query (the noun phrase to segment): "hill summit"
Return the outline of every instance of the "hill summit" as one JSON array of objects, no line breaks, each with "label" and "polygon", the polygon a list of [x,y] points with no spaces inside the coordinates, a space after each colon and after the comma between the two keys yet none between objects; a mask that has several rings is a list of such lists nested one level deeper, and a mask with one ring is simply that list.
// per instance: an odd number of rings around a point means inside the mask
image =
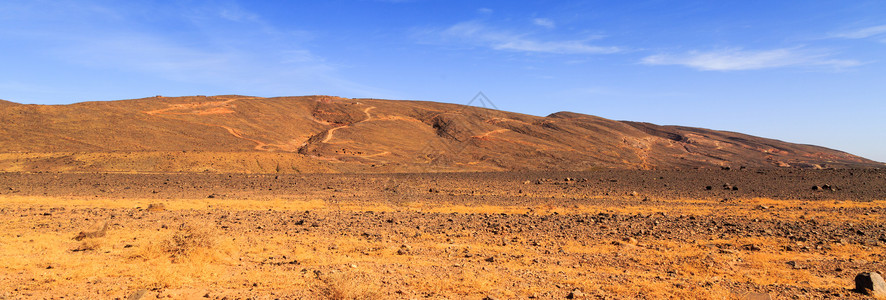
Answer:
[{"label": "hill summit", "polygon": [[158,97],[130,100],[79,103],[67,105],[27,105],[0,101],[0,171],[49,172],[222,172],[245,173],[398,172],[549,170],[585,170],[597,168],[664,169],[745,167],[836,168],[882,168],[886,165],[847,153],[817,146],[796,144],[737,133],[697,128],[611,120],[573,112],[560,112],[542,117],[463,105],[418,101],[340,98],[328,96],[279,97],[271,98],[226,95],[222,96]]}]

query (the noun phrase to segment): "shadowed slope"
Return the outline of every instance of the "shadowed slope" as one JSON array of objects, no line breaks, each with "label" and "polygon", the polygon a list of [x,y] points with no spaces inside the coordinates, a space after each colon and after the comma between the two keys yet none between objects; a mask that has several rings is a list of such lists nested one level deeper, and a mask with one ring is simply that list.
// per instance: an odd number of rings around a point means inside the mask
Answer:
[{"label": "shadowed slope", "polygon": [[620,168],[683,168],[728,166],[771,167],[881,167],[885,165],[839,151],[815,146],[794,144],[735,133],[695,128],[615,121],[583,114],[561,112],[543,117],[445,103],[367,99],[351,99],[323,96],[266,98],[228,95],[209,97],[156,97],[124,101],[90,102],[56,106],[17,104],[0,100],[0,150],[0,170],[17,171],[207,172],[243,172],[248,173],[449,171]]}]

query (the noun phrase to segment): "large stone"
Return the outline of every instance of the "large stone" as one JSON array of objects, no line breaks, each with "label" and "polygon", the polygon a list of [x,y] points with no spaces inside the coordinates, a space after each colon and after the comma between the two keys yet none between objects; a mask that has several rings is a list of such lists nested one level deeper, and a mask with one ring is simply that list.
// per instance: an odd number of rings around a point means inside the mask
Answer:
[{"label": "large stone", "polygon": [[145,294],[148,291],[145,289],[140,289],[129,295],[126,299],[127,300],[138,300],[142,299]]},{"label": "large stone", "polygon": [[583,299],[587,298],[587,295],[581,291],[582,290],[576,288],[572,291],[565,297],[568,299]]},{"label": "large stone", "polygon": [[856,291],[877,297],[886,297],[886,282],[880,274],[876,272],[868,272],[859,274],[855,277]]}]

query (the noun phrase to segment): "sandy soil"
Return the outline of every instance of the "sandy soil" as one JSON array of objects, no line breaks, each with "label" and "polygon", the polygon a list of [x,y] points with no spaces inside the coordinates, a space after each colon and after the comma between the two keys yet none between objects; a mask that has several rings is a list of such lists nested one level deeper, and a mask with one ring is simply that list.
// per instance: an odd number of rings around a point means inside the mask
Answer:
[{"label": "sandy soil", "polygon": [[392,299],[639,298],[759,299],[862,298],[867,296],[851,291],[855,274],[867,271],[886,272],[886,170],[816,170],[602,171],[590,172],[413,174],[371,175],[56,174],[0,173],[0,298],[150,298],[271,299]]}]

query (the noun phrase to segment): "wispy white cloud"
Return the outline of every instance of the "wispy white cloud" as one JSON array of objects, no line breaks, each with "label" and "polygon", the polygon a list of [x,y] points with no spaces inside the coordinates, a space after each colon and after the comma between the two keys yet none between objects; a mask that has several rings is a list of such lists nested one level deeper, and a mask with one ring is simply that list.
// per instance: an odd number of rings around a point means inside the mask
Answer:
[{"label": "wispy white cloud", "polygon": [[600,46],[589,44],[590,38],[574,40],[544,40],[531,37],[530,34],[519,34],[511,31],[498,29],[487,26],[479,22],[462,22],[441,30],[433,30],[425,33],[448,42],[457,42],[486,47],[497,50],[538,53],[569,54],[608,54],[622,52],[620,48],[612,46]]},{"label": "wispy white cloud", "polygon": [[[10,81],[0,81],[0,90],[7,92],[13,91],[18,92],[27,92],[31,93],[47,91],[47,87],[43,86],[35,85],[36,84],[22,82],[18,80],[12,80]],[[9,100],[16,100],[14,99],[6,99]]]},{"label": "wispy white cloud", "polygon": [[835,38],[856,39],[862,39],[874,37],[881,37],[886,36],[886,25],[881,25],[877,26],[874,26],[863,28],[834,33],[830,36]]},{"label": "wispy white cloud", "polygon": [[227,7],[223,7],[219,9],[218,14],[221,18],[231,21],[239,22],[248,21],[254,22],[258,22],[262,19],[259,15],[246,11],[241,8],[237,6],[229,6]]},{"label": "wispy white cloud", "polygon": [[556,27],[556,24],[552,20],[545,18],[536,18],[532,20],[534,24],[545,28],[552,29]]},{"label": "wispy white cloud", "polygon": [[[270,95],[292,95],[331,92],[367,96],[380,96],[384,91],[349,81],[340,74],[340,65],[331,62],[303,45],[309,43],[309,33],[279,30],[259,15],[241,8],[235,4],[199,6],[180,11],[167,7],[130,7],[118,5],[112,8],[85,1],[83,5],[72,5],[65,10],[52,10],[52,24],[45,26],[40,22],[29,22],[24,29],[14,31],[0,29],[0,38],[5,37],[9,40],[45,45],[34,57],[81,69],[84,73],[110,70],[190,84],[203,89],[218,89],[236,92]],[[16,7],[19,20],[28,19],[28,14],[43,19],[46,13],[39,6],[21,5]],[[157,23],[156,19],[184,24],[175,35],[164,34],[152,28]],[[145,19],[145,9],[156,10],[158,14]],[[5,22],[0,17],[0,28]]]},{"label": "wispy white cloud", "polygon": [[829,54],[803,50],[799,48],[783,48],[779,49],[754,51],[738,49],[728,49],[704,52],[694,50],[684,54],[659,54],[648,56],[642,59],[641,63],[649,65],[681,65],[705,71],[723,71],[763,69],[796,66],[828,66],[841,68],[861,65],[860,61],[832,59]]}]

